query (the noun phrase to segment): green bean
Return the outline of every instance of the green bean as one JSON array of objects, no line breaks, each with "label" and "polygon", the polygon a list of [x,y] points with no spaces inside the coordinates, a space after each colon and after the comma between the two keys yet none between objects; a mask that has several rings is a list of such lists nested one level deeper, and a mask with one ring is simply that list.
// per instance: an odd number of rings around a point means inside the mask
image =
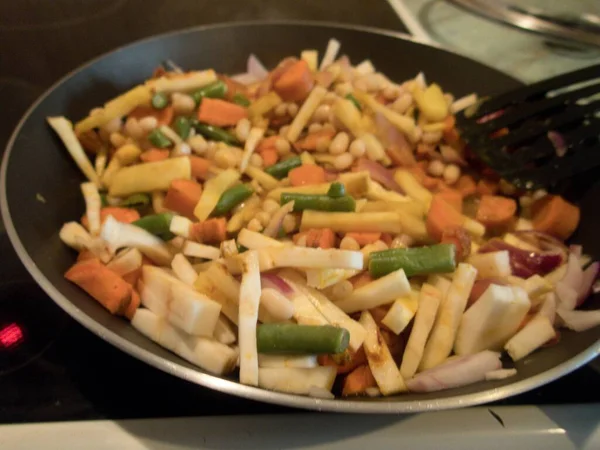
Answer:
[{"label": "green bean", "polygon": [[147,137],[150,142],[154,147],[159,148],[168,148],[174,144],[165,136],[163,132],[156,128],[149,133]]},{"label": "green bean", "polygon": [[232,210],[236,206],[241,203],[252,195],[254,191],[249,185],[243,184],[235,186],[225,191],[221,196],[211,215],[214,216],[220,216],[225,214]]},{"label": "green bean", "polygon": [[146,206],[150,204],[151,202],[150,196],[147,194],[138,193],[140,194],[134,194],[128,197],[122,201],[120,206],[134,208],[138,208]]},{"label": "green bean", "polygon": [[233,103],[237,104],[244,107],[248,107],[250,105],[250,101],[247,97],[240,93],[236,93],[233,97],[232,99]]},{"label": "green bean", "polygon": [[369,256],[369,273],[375,278],[383,276],[399,269],[403,269],[408,277],[416,275],[421,275],[435,273],[446,273],[454,271],[456,266],[455,253],[455,246],[452,244],[440,244],[432,246],[422,247],[392,249],[371,253]]},{"label": "green bean", "polygon": [[223,129],[218,127],[198,122],[197,119],[193,119],[191,123],[195,130],[206,138],[211,140],[224,142],[229,145],[238,146],[241,144],[234,135]]},{"label": "green bean", "polygon": [[353,94],[350,93],[345,96],[346,99],[350,100],[359,111],[362,111],[362,107],[360,103]]},{"label": "green bean", "polygon": [[181,116],[174,120],[174,128],[177,134],[184,140],[188,139],[191,129],[190,120],[183,116]]},{"label": "green bean", "polygon": [[296,211],[312,210],[334,212],[354,212],[356,207],[355,200],[350,196],[346,196],[334,198],[327,195],[288,193],[282,193],[280,199],[280,204],[283,205],[291,201],[294,201],[294,206],[293,211],[298,212]]},{"label": "green bean", "polygon": [[164,93],[158,92],[153,95],[151,99],[151,103],[152,107],[156,109],[161,110],[167,107],[169,103],[169,101],[168,96]]},{"label": "green bean", "polygon": [[289,171],[293,169],[302,165],[302,161],[300,157],[296,156],[285,160],[275,164],[265,169],[265,172],[274,177],[278,179],[283,179],[288,175]]},{"label": "green bean", "polygon": [[134,225],[144,229],[152,234],[157,236],[166,241],[171,239],[176,236],[170,232],[170,225],[174,214],[170,213],[160,213],[162,214],[157,214],[145,216],[132,223]]},{"label": "green bean", "polygon": [[263,324],[257,327],[257,347],[259,353],[275,353],[284,354],[288,353],[297,354],[335,354],[343,352],[347,349],[349,342],[349,332],[345,329],[332,326],[315,326],[291,324],[274,324]]},{"label": "green bean", "polygon": [[333,182],[335,183],[332,183],[327,193],[328,196],[332,198],[338,198],[346,196],[346,192],[344,184],[337,182]]},{"label": "green bean", "polygon": [[217,98],[222,99],[226,97],[227,91],[227,86],[222,80],[218,80],[193,92],[191,95],[194,99],[197,105],[201,104],[202,99],[206,97],[211,98]]}]

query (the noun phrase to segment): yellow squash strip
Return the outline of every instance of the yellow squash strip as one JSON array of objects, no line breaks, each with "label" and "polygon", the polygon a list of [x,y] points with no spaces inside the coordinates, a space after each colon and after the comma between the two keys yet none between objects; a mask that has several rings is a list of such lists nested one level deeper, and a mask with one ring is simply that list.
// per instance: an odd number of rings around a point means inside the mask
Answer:
[{"label": "yellow squash strip", "polygon": [[86,216],[88,220],[90,234],[93,236],[97,236],[100,231],[101,221],[100,217],[101,201],[97,186],[91,182],[81,183],[81,189],[86,205]]},{"label": "yellow squash strip", "polygon": [[259,142],[263,137],[265,133],[265,129],[261,128],[253,127],[250,131],[249,135],[245,143],[242,159],[240,165],[240,170],[242,173],[246,171],[251,157],[255,150]]},{"label": "yellow squash strip", "polygon": [[413,91],[413,96],[421,114],[430,122],[441,122],[449,115],[449,108],[444,96],[442,89],[437,84],[433,83],[428,87],[424,91],[417,87]]},{"label": "yellow squash strip", "polygon": [[253,166],[248,166],[245,171],[245,174],[255,180],[264,188],[268,190],[273,190],[279,186],[279,181],[275,178],[258,168]]},{"label": "yellow squash strip", "polygon": [[301,153],[300,157],[303,165],[310,164],[316,164],[316,162],[312,155],[309,153],[305,151],[306,152]]},{"label": "yellow squash strip", "polygon": [[116,150],[114,157],[116,157],[119,161],[122,166],[130,165],[137,161],[142,152],[138,146],[134,144],[125,144]]},{"label": "yellow squash strip", "polygon": [[109,189],[109,196],[122,197],[137,193],[148,193],[154,191],[166,191],[173,180],[185,179],[187,180],[191,179],[191,166],[189,158],[174,158],[166,160],[136,165],[124,168],[117,172],[112,178]]},{"label": "yellow squash strip", "polygon": [[336,232],[383,232],[396,234],[400,234],[406,231],[401,225],[398,213],[392,212],[353,213],[337,212],[330,212],[312,211],[308,210],[303,212],[300,228],[301,231],[313,228],[330,228]]},{"label": "yellow squash strip", "polygon": [[146,86],[156,92],[163,92],[167,93],[178,92],[189,92],[203,87],[217,80],[216,73],[212,70],[205,70],[176,75],[170,75],[161,77],[157,79],[150,80],[146,82]]},{"label": "yellow squash strip", "polygon": [[87,179],[97,185],[99,185],[99,177],[87,156],[75,134],[73,131],[72,124],[65,117],[48,117],[47,120],[50,125],[58,135],[67,149],[67,150]]},{"label": "yellow squash strip", "polygon": [[390,211],[407,214],[420,218],[423,217],[426,211],[422,204],[414,200],[410,200],[401,202],[395,201],[370,201],[365,204],[361,211],[364,212],[377,212]]},{"label": "yellow squash strip", "polygon": [[290,142],[295,142],[299,137],[302,131],[328,91],[320,86],[315,86],[301,107],[298,113],[292,122],[286,136]]},{"label": "yellow squash strip", "polygon": [[274,92],[270,92],[252,103],[248,108],[248,114],[251,118],[264,116],[266,114],[283,102],[281,98]]},{"label": "yellow squash strip", "polygon": [[238,337],[240,348],[240,382],[247,385],[258,386],[258,365],[257,342],[256,336],[259,306],[261,291],[261,282],[257,255],[255,251],[250,250],[241,256],[243,263],[242,281],[240,285],[239,302]]},{"label": "yellow squash strip", "polygon": [[308,65],[309,69],[313,72],[317,72],[318,60],[318,51],[316,50],[310,49],[312,50],[305,50],[301,52],[301,59],[305,61]]},{"label": "yellow squash strip", "polygon": [[394,179],[407,194],[411,198],[423,204],[427,210],[428,210],[432,200],[432,196],[431,192],[424,188],[411,173],[403,169],[399,169],[394,174]]},{"label": "yellow squash strip", "polygon": [[207,219],[214,209],[223,193],[237,182],[240,178],[240,173],[232,169],[228,169],[215,177],[207,181],[204,186],[204,190],[194,210],[194,216],[203,221]]},{"label": "yellow squash strip", "polygon": [[151,90],[146,86],[140,85],[106,103],[102,109],[79,122],[75,126],[76,133],[81,133],[103,125],[116,118],[120,118],[127,115],[137,107],[149,104],[152,96]]}]

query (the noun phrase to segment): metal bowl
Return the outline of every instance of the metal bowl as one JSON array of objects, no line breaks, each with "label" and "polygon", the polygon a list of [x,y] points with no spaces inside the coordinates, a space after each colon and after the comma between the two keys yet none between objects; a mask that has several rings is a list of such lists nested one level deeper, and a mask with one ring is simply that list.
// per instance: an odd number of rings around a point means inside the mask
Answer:
[{"label": "metal bowl", "polygon": [[[355,63],[369,57],[377,68],[396,81],[414,77],[420,70],[457,96],[475,92],[488,95],[518,87],[519,81],[473,61],[449,52],[415,42],[400,34],[370,29],[318,23],[285,23],[247,23],[200,27],[151,38],[116,50],[85,65],[58,82],[33,105],[21,121],[8,144],[1,171],[1,209],[8,234],[19,256],[33,277],[53,300],[76,320],[102,338],[129,354],[178,377],[221,392],[265,402],[315,410],[362,413],[402,413],[454,408],[494,401],[524,392],[549,382],[578,368],[600,353],[600,327],[581,333],[563,332],[560,344],[534,353],[516,364],[518,375],[502,381],[480,383],[457,389],[428,394],[410,394],[381,398],[323,400],[273,392],[239,384],[236,379],[218,377],[205,373],[142,336],[124,320],[111,315],[76,286],[66,281],[62,275],[75,259],[74,253],[60,242],[58,232],[63,223],[80,217],[84,207],[79,187],[83,177],[45,121],[46,116],[61,115],[76,119],[85,116],[89,110],[147,78],[158,63],[168,58],[185,68],[215,68],[218,72],[233,73],[243,71],[248,54],[256,53],[267,66],[272,66],[285,56],[299,53],[302,49],[313,48],[323,51],[329,38],[334,37],[342,42],[342,49]],[[595,237],[600,224],[596,198],[600,198],[600,183],[596,185],[579,198],[584,218],[575,240],[583,244],[586,252],[600,256],[600,240]],[[594,308],[600,307],[599,298],[589,301]],[[38,201],[40,194],[46,202]]]}]

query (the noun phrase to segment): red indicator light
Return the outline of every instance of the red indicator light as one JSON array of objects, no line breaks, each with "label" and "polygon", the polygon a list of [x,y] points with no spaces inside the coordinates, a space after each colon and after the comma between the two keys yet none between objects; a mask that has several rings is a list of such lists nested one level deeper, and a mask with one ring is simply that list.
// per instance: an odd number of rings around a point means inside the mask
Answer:
[{"label": "red indicator light", "polygon": [[0,347],[9,348],[19,344],[23,339],[23,333],[21,328],[17,323],[13,323],[1,329],[0,330]]}]

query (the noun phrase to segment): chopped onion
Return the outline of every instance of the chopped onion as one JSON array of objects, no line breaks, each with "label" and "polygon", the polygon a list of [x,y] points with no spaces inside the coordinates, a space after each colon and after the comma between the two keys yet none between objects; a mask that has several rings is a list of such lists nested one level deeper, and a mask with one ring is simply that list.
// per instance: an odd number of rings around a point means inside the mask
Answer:
[{"label": "chopped onion", "polygon": [[520,249],[505,242],[499,239],[492,239],[482,246],[479,250],[480,254],[505,250],[509,251],[509,256],[512,274],[521,278],[528,278],[536,274],[545,275],[560,266],[566,258],[562,252],[532,252]]},{"label": "chopped onion", "polygon": [[558,316],[563,320],[565,326],[570,329],[578,332],[586,330],[600,325],[600,310],[587,311],[575,310],[570,310],[559,308],[557,311]]},{"label": "chopped onion", "polygon": [[381,112],[377,112],[374,117],[374,120],[378,131],[378,135],[382,142],[385,146],[390,156],[396,164],[409,167],[417,164],[413,153],[413,149],[405,137]]},{"label": "chopped onion", "polygon": [[591,295],[592,291],[596,293],[595,283],[597,278],[600,267],[600,263],[594,261],[583,273],[582,282],[578,290],[579,295],[577,301],[577,306],[580,306]]},{"label": "chopped onion", "polygon": [[341,46],[340,42],[333,38],[328,41],[328,44],[319,68],[319,70],[323,70],[334,62]]},{"label": "chopped onion", "polygon": [[542,251],[561,253],[566,261],[569,250],[563,242],[548,234],[540,231],[532,230],[519,230],[512,233],[520,239],[536,247]]},{"label": "chopped onion", "polygon": [[245,72],[247,73],[243,73],[237,74],[232,76],[231,79],[236,82],[245,85],[249,85],[257,82],[260,81],[255,75]]},{"label": "chopped onion", "polygon": [[259,81],[265,79],[268,75],[268,71],[260,61],[254,54],[251,54],[247,61],[247,73],[255,77]]},{"label": "chopped onion", "polygon": [[365,158],[361,158],[358,162],[357,167],[357,171],[367,171],[369,174],[372,180],[379,183],[388,189],[398,193],[405,194],[402,189],[394,179],[393,172],[380,164],[374,161],[369,160]]},{"label": "chopped onion", "polygon": [[554,147],[557,157],[561,157],[565,156],[566,152],[567,152],[568,148],[563,136],[559,133],[555,131],[548,131],[547,136],[550,141]]},{"label": "chopped onion", "polygon": [[450,106],[450,114],[454,114],[467,108],[474,105],[478,99],[477,94],[473,93],[472,94],[462,97],[454,101]]}]

